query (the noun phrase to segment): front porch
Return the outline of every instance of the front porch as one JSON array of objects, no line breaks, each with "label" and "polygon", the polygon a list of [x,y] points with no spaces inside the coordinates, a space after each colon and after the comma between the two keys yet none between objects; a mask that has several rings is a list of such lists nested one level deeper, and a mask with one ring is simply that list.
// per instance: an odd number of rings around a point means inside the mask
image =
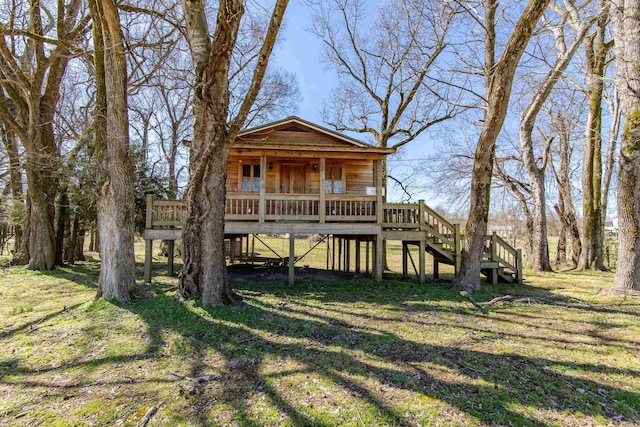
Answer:
[{"label": "front porch", "polygon": [[[290,280],[293,281],[294,267],[296,260],[293,236],[303,234],[333,235],[347,242],[347,248],[350,242],[367,242],[366,264],[372,266],[372,272],[376,280],[382,280],[383,241],[401,241],[403,248],[403,275],[407,275],[410,260],[421,283],[425,281],[426,253],[432,255],[434,277],[438,278],[439,264],[453,265],[455,273],[459,270],[463,240],[459,225],[451,223],[423,202],[413,204],[401,204],[383,203],[378,196],[361,197],[350,195],[326,195],[322,199],[317,195],[303,195],[261,194],[251,195],[229,195],[227,199],[225,223],[225,235],[234,239],[244,236],[264,234],[286,234],[290,236],[289,259],[282,259],[290,268]],[[146,242],[145,281],[151,281],[151,253],[153,240],[176,240],[181,238],[182,227],[186,218],[186,202],[182,200],[154,200],[152,195],[147,195]],[[493,283],[500,281],[522,283],[522,253],[494,233],[486,238],[482,273]],[[337,265],[348,265],[345,261],[351,253],[346,249],[339,257]],[[410,246],[418,247],[418,262],[416,267],[410,252]],[[356,254],[356,265],[360,265],[360,251],[357,245]]]}]

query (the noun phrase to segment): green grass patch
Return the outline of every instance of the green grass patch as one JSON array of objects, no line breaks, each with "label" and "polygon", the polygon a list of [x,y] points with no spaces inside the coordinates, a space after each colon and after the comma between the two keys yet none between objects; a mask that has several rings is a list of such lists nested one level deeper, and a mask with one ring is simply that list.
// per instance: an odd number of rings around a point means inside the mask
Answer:
[{"label": "green grass patch", "polygon": [[[527,285],[487,285],[473,297],[482,302],[507,293],[531,299],[494,304],[485,316],[442,281],[421,285],[411,280],[299,280],[292,286],[279,280],[234,281],[234,288],[245,300],[231,307],[204,308],[194,301],[179,302],[171,295],[177,279],[164,276],[158,267],[152,286],[155,298],[123,304],[94,299],[99,265],[91,261],[44,274],[20,268],[5,269],[0,280],[0,420],[8,425],[137,425],[151,407],[159,408],[149,425],[325,426],[420,425],[474,426],[493,425],[536,426],[612,425],[629,426],[640,424],[640,300],[606,297],[612,274],[571,272],[527,275]],[[188,378],[205,377],[205,381],[194,387]]]}]

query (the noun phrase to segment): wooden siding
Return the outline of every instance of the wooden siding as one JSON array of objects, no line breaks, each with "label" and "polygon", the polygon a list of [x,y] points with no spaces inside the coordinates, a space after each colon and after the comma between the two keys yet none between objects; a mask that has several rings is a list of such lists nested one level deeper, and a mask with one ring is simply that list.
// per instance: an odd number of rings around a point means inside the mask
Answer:
[{"label": "wooden siding", "polygon": [[[238,138],[238,142],[259,142],[266,145],[276,144],[297,144],[309,146],[350,146],[347,143],[330,136],[314,130],[307,130],[299,129],[298,131],[288,130],[270,130],[265,132],[247,135]],[[291,124],[285,128],[292,129]]]},{"label": "wooden siding", "polygon": [[[299,189],[304,188],[304,194],[319,194],[324,185],[320,180],[320,156],[312,158],[267,157],[265,167],[266,176],[265,189],[267,194],[289,193],[302,194]],[[338,167],[342,168],[342,180],[343,194],[349,194],[366,195],[366,188],[375,186],[374,171],[374,159],[353,159],[347,160],[327,158],[326,163],[326,168]],[[230,156],[227,169],[227,192],[234,194],[250,194],[250,192],[241,192],[242,164],[259,164],[260,155],[252,156]],[[287,189],[289,174],[294,173],[298,178],[303,170],[306,175],[304,183],[296,182],[292,191],[290,185]]]},{"label": "wooden siding", "polygon": [[371,160],[348,160],[346,163],[346,185],[348,194],[366,194],[367,187],[375,187],[374,168],[374,162]]}]

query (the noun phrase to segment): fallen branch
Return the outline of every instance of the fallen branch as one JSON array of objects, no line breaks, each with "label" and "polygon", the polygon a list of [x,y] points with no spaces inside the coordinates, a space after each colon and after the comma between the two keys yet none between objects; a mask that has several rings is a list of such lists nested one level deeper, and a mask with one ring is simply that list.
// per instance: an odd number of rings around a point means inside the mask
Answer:
[{"label": "fallen branch", "polygon": [[493,305],[499,302],[508,301],[512,301],[515,297],[510,295],[506,295],[506,296],[497,297],[485,303],[484,302],[484,307]]},{"label": "fallen branch", "polygon": [[485,314],[488,314],[488,310],[476,301],[468,292],[464,291],[460,291],[460,295],[466,299],[482,312]]},{"label": "fallen branch", "polygon": [[523,303],[527,303],[531,304],[536,303],[542,304],[546,303],[559,304],[551,299],[539,297],[520,297],[508,295],[494,298],[487,302],[482,304],[476,301],[470,294],[465,291],[460,291],[460,295],[466,299],[482,312],[485,314],[488,314],[488,307],[496,304],[500,302]]},{"label": "fallen branch", "polygon": [[156,405],[148,409],[145,414],[143,418],[137,425],[137,427],[146,427],[151,418],[156,414],[158,410],[160,405]]}]

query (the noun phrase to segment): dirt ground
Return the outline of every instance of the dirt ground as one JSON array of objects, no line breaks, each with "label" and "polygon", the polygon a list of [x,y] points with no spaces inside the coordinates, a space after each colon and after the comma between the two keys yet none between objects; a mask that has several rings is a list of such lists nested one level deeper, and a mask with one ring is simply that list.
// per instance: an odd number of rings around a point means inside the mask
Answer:
[{"label": "dirt ground", "polygon": [[[227,269],[230,281],[255,280],[284,281],[288,281],[288,267],[269,264],[230,264]],[[351,273],[313,268],[305,266],[295,267],[295,280],[335,280],[371,278],[371,275],[360,273]]]}]

